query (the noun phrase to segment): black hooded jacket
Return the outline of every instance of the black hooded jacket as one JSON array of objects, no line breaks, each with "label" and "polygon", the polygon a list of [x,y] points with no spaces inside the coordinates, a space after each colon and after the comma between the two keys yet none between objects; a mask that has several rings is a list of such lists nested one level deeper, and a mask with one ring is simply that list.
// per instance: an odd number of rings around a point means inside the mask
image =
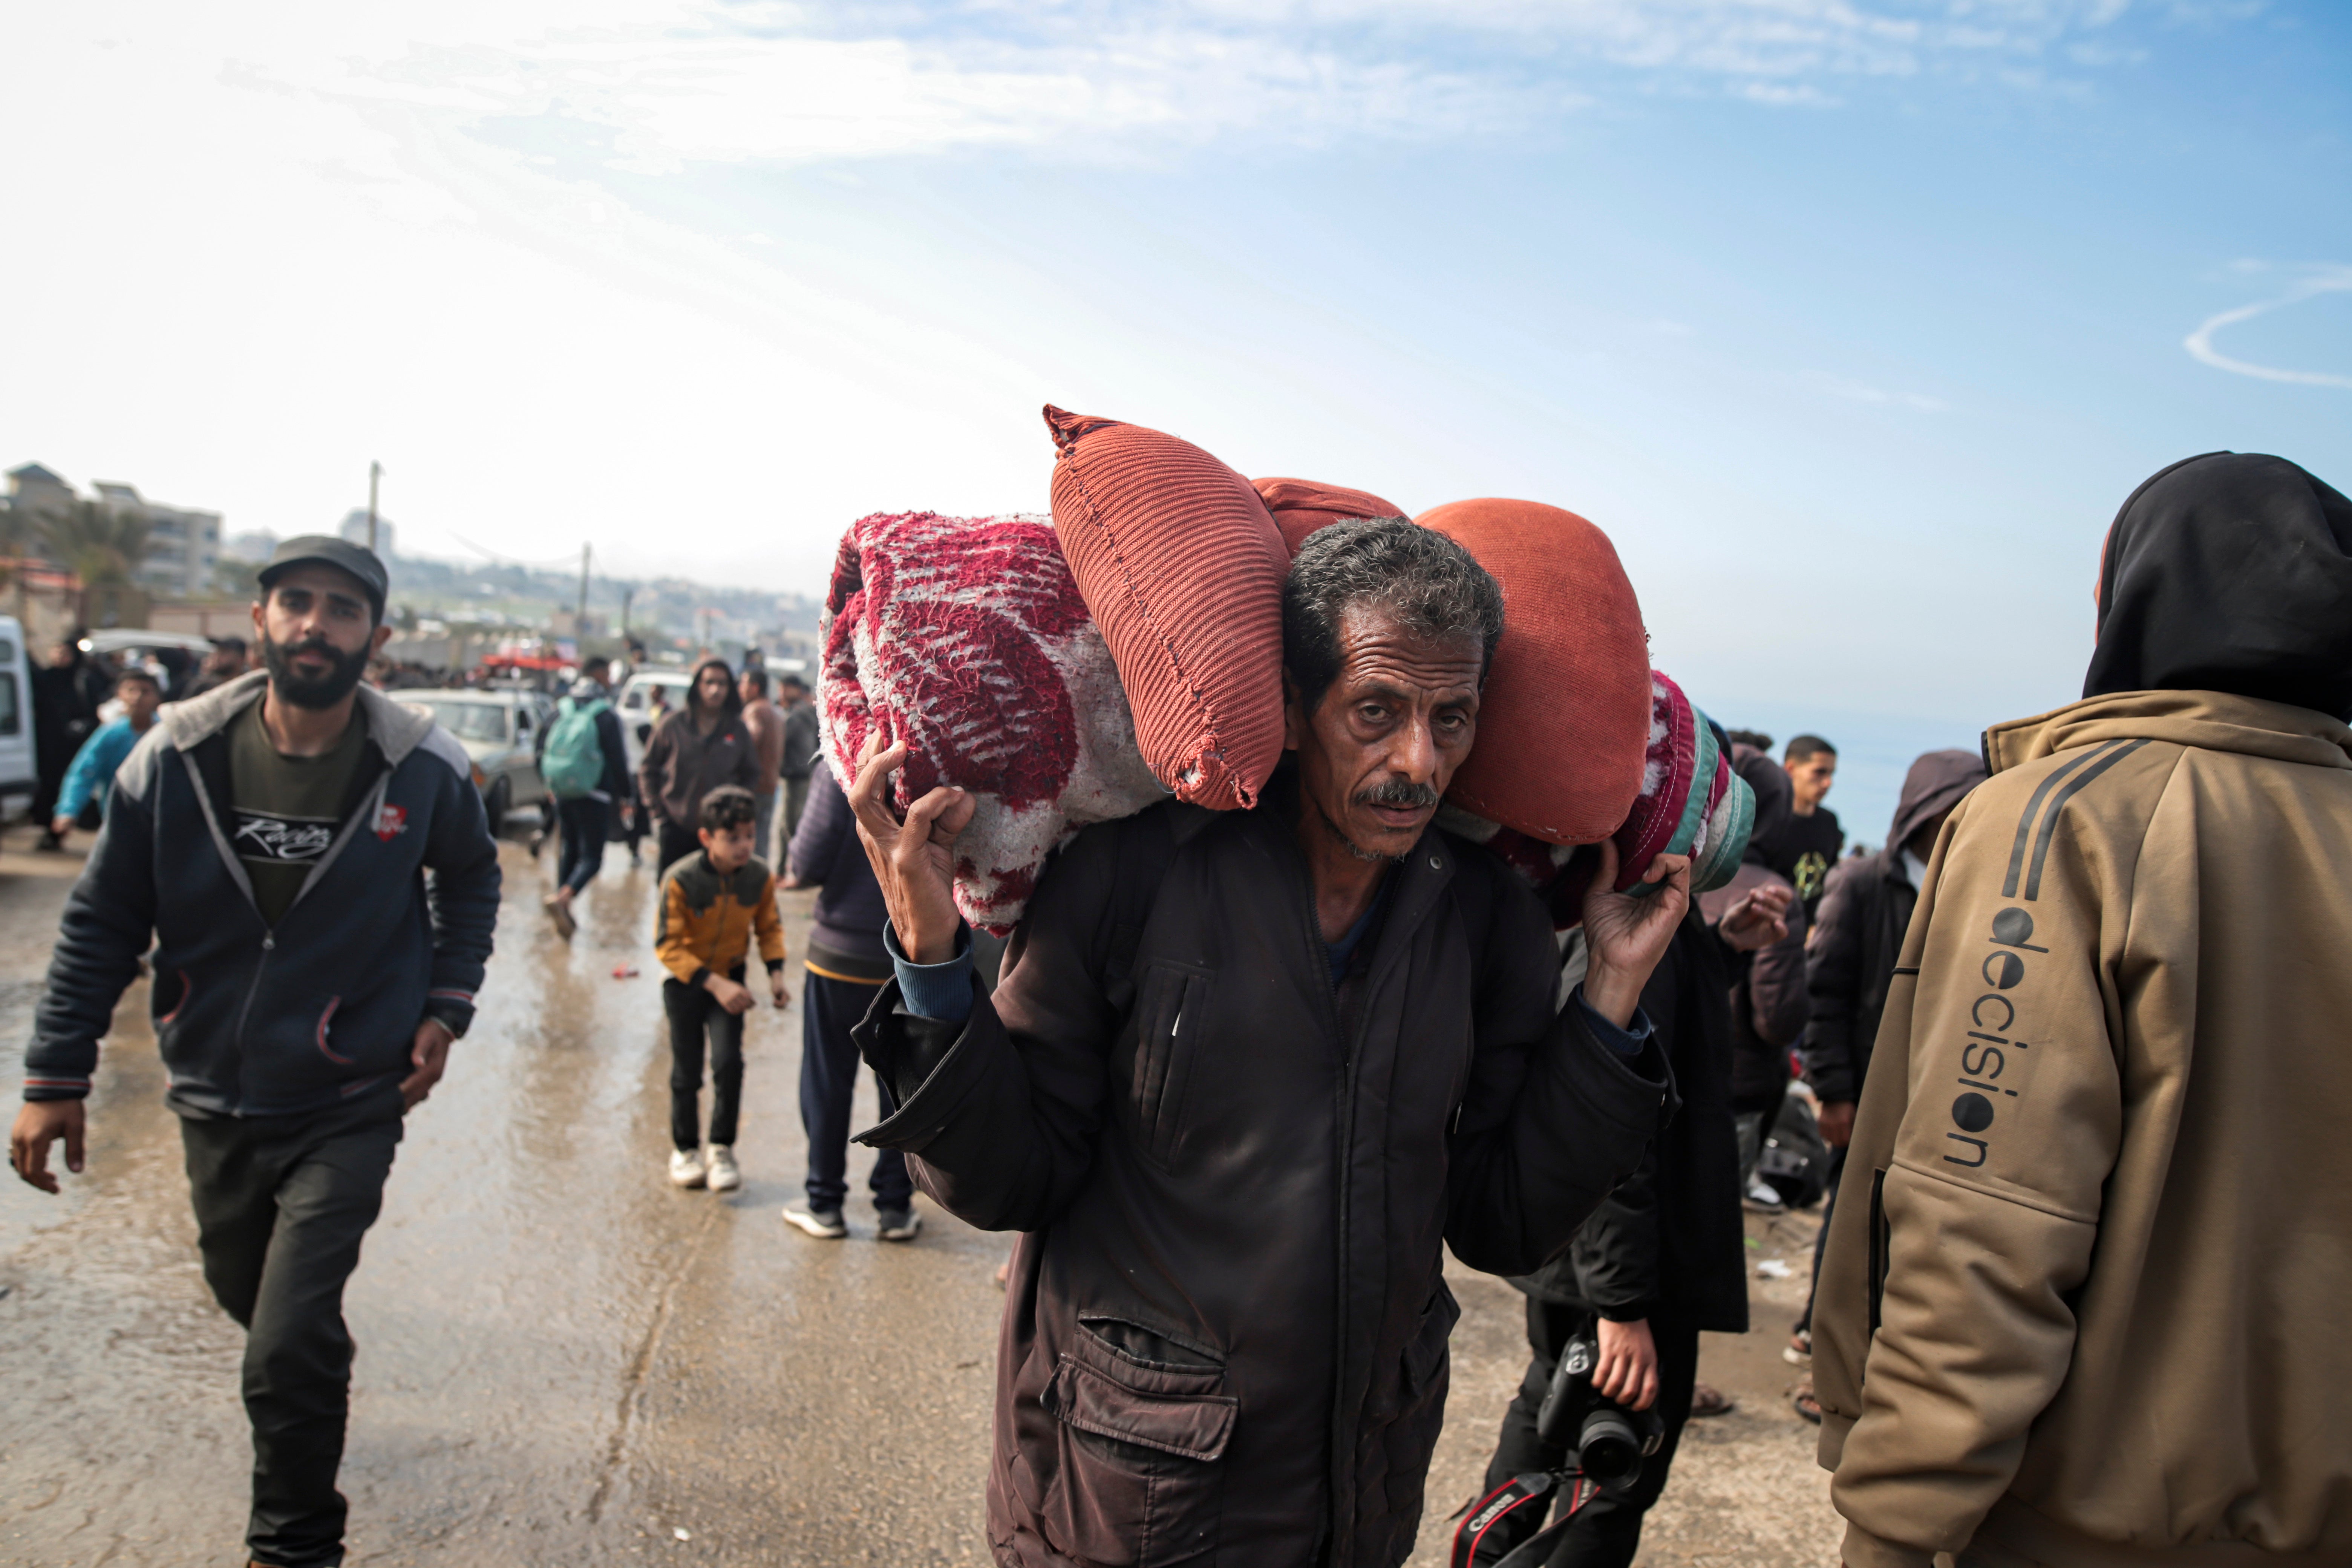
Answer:
[{"label": "black hooded jacket", "polygon": [[1634,1058],[1617,1055],[1555,1000],[1557,953],[1547,916],[1518,876],[1485,852],[1432,828],[1393,870],[1386,908],[1335,985],[1281,775],[1255,810],[1213,813],[1172,803],[1084,830],[1049,862],[1007,953],[1001,984],[957,1025],[902,1014],[897,982],[886,985],[856,1033],[866,1060],[898,1089],[897,1110],[859,1142],[905,1151],[914,1178],[942,1206],[982,1229],[1018,1229],[999,1349],[988,1527],[995,1562],[1009,1568],[1205,1563],[1393,1568],[1411,1553],[1448,1384],[1446,1341],[1460,1310],[1442,1279],[1442,1243],[1469,1266],[1508,1277],[1540,1267],[1638,1162],[1673,1102],[1655,1038]]},{"label": "black hooded jacket", "polygon": [[1918,896],[1902,865],[1902,850],[1916,832],[1957,804],[1989,775],[1981,758],[1965,750],[1942,750],[1920,755],[1908,770],[1885,847],[1872,856],[1843,861],[1831,874],[1807,953],[1807,979],[1811,1008],[1803,1048],[1809,1080],[1824,1104],[1858,1100],[1900,948]]},{"label": "black hooded jacket", "polygon": [[1569,1248],[1532,1275],[1513,1278],[1511,1284],[1539,1300],[1586,1308],[1622,1323],[1657,1318],[1710,1331],[1745,1332],[1748,1325],[1744,1233],[1738,1197],[1738,1157],[1730,1096],[1732,1042],[1730,952],[1696,907],[1686,916],[1643,993],[1641,1004],[1674,1076],[1682,1103],[1636,1169],[1590,1216]]},{"label": "black hooded jacket", "polygon": [[2111,529],[2102,560],[2097,641],[2082,695],[2160,689],[2211,690],[2299,706],[2352,721],[2352,624],[2341,608],[2352,596],[2352,501],[2296,465],[2276,457],[2219,452],[2186,459],[2157,473],[2127,499]]},{"label": "black hooded jacket", "polygon": [[[1730,1003],[1733,1026],[1732,1107],[1738,1113],[1774,1110],[1786,1090],[1789,1053],[1803,1038],[1808,1009],[1804,964],[1808,921],[1803,902],[1793,900],[1786,917],[1787,932],[1782,940],[1755,952],[1729,954]],[[1780,834],[1793,818],[1792,788],[1785,769],[1769,756],[1744,743],[1733,746],[1733,766],[1756,795],[1754,824],[1744,862],[1729,885],[1702,895],[1698,901],[1708,921],[1719,921],[1732,905],[1754,889],[1771,882],[1794,887],[1771,867]]]}]

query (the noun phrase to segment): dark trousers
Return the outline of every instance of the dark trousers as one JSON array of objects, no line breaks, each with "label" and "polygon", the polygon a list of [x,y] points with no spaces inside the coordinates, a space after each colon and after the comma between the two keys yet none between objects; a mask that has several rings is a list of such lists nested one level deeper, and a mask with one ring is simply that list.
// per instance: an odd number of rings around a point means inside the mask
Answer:
[{"label": "dark trousers", "polygon": [[253,1560],[282,1568],[311,1568],[341,1563],[346,1502],[334,1485],[344,1446],[353,1343],[342,1317],[342,1289],[360,1258],[362,1237],[376,1218],[403,1126],[398,1096],[380,1089],[359,1103],[305,1117],[183,1119],[181,1127],[205,1276],[219,1305],[248,1332],[241,1381],[255,1447],[248,1545]]},{"label": "dark trousers", "polygon": [[[673,1060],[670,1078],[672,1133],[675,1148],[689,1151],[700,1145],[698,1100],[703,1079],[705,1040],[707,1032],[713,1097],[709,1137],[711,1144],[730,1147],[735,1143],[743,1068],[743,1016],[728,1012],[708,990],[670,978],[664,981],[663,993]],[[746,971],[739,965],[729,977],[740,984]]]},{"label": "dark trousers", "polygon": [[1797,1332],[1810,1332],[1817,1292],[1822,1261],[1840,1188],[1847,1150],[1842,1147],[1832,1150],[1821,1225],[1814,1247],[1812,1278],[1803,1315],[1794,1326]]},{"label": "dark trousers", "polygon": [[[1659,1452],[1644,1458],[1639,1480],[1621,1494],[1601,1493],[1577,1510],[1572,1524],[1547,1561],[1548,1568],[1629,1568],[1637,1552],[1643,1514],[1661,1494],[1691,1405],[1698,1352],[1698,1330],[1655,1317],[1649,1321],[1658,1354],[1660,1386],[1655,1407],[1665,1425]],[[1528,1298],[1527,1305],[1531,1361],[1519,1392],[1506,1413],[1497,1450],[1488,1468],[1485,1490],[1491,1490],[1516,1475],[1554,1469],[1570,1458],[1565,1449],[1542,1443],[1535,1421],[1562,1351],[1588,1320],[1586,1310]],[[1530,1504],[1524,1516],[1496,1524],[1484,1539],[1481,1560],[1490,1561],[1528,1540],[1544,1522]]]},{"label": "dark trousers", "polygon": [[[813,1210],[839,1210],[846,1196],[846,1149],[860,1057],[850,1032],[872,1003],[879,987],[805,973],[803,998],[803,1040],[800,1089],[801,1114],[808,1146],[807,1194]],[[913,1188],[901,1152],[885,1149],[877,1155],[869,1184],[877,1208],[904,1210],[910,1205]],[[890,1089],[876,1075],[884,1118],[895,1110]]]},{"label": "dark trousers", "polygon": [[571,888],[575,895],[586,889],[601,869],[609,830],[610,806],[606,801],[589,796],[557,802],[558,826],[560,837],[559,886]]},{"label": "dark trousers", "polygon": [[804,810],[811,785],[809,773],[796,777],[786,776],[782,780],[784,797],[784,829],[786,847],[796,831]]},{"label": "dark trousers", "polygon": [[700,847],[698,834],[695,829],[664,822],[659,825],[657,838],[657,875],[665,872],[676,861],[694,853]]}]

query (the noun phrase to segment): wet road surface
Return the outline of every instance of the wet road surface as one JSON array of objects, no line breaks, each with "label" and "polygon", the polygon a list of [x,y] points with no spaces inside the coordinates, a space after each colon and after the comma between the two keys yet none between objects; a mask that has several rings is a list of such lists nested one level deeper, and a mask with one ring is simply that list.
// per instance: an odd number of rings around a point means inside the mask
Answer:
[{"label": "wet road surface", "polygon": [[[926,1228],[912,1246],[878,1244],[863,1184],[871,1155],[853,1150],[849,1241],[819,1243],[780,1223],[804,1172],[797,1102],[800,1014],[761,1005],[748,1029],[740,1193],[679,1193],[666,1184],[667,1056],[649,931],[654,875],[615,847],[567,946],[537,908],[553,868],[511,841],[502,850],[508,891],[479,1016],[431,1100],[414,1114],[346,1305],[359,1349],[343,1479],[354,1564],[984,1564],[982,1511],[1003,1237],[975,1232],[919,1199]],[[9,1386],[0,1440],[0,1563],[163,1565],[240,1563],[249,1448],[236,1389],[242,1334],[213,1304],[200,1277],[174,1118],[165,1110],[142,983],[126,994],[91,1099],[89,1168],[57,1199],[0,1181],[0,1358]],[[1742,1412],[1690,1436],[1641,1561],[1814,1568],[1836,1557],[1811,1435],[1779,1400],[1792,1373],[1775,1358],[1790,1309],[1775,1303],[1748,1337],[1711,1336],[1704,1373],[1742,1395]],[[1416,1564],[1444,1562],[1447,1514],[1474,1487],[1525,1359],[1519,1298],[1505,1285],[1453,1269],[1466,1311],[1454,1341],[1454,1392]],[[13,1106],[34,1000],[78,856],[34,856],[21,829],[0,849],[0,1079]],[[788,945],[803,952],[811,895],[784,895]],[[1766,1236],[1798,1268],[1801,1301],[1805,1247]],[[858,1126],[872,1121],[871,1083],[862,1087]]]}]

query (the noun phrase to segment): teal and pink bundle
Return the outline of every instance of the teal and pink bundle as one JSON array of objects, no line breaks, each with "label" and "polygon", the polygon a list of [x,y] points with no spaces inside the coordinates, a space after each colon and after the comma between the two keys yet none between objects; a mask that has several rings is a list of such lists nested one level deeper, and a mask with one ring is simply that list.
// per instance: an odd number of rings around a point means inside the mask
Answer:
[{"label": "teal and pink bundle", "polygon": [[1687,855],[1693,859],[1691,890],[1695,895],[1727,885],[1743,858],[1754,819],[1754,796],[1733,771],[1715,728],[1670,678],[1654,668],[1652,720],[1641,794],[1614,838],[1621,855],[1614,888],[1621,891],[1655,888],[1640,880],[1658,854]]},{"label": "teal and pink bundle", "polygon": [[[1734,771],[1714,727],[1668,677],[1652,670],[1652,716],[1640,793],[1623,823],[1612,837],[1621,854],[1614,889],[1648,894],[1659,884],[1641,884],[1641,878],[1661,852],[1691,856],[1693,895],[1727,886],[1743,859],[1754,820],[1754,795]],[[1450,800],[1439,811],[1439,826],[1484,846],[1521,874],[1545,903],[1558,929],[1566,930],[1580,921],[1583,896],[1599,862],[1593,846],[1570,847],[1544,842],[1464,810]]]}]

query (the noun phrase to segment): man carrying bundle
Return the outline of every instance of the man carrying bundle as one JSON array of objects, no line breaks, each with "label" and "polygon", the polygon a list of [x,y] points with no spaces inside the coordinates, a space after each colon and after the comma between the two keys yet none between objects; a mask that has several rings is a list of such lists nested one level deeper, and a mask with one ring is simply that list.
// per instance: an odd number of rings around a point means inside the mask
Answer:
[{"label": "man carrying bundle", "polygon": [[850,797],[889,908],[895,974],[856,1034],[900,1108],[860,1142],[905,1152],[919,1182],[944,1207],[982,1228],[1019,1230],[1000,1350],[988,1529],[997,1562],[1025,1568],[1228,1561],[1390,1568],[1411,1552],[1446,1389],[1446,1339],[1459,1310],[1441,1278],[1441,1242],[1475,1268],[1513,1276],[1541,1266],[1642,1154],[1673,1095],[1637,997],[1687,908],[1687,859],[1659,856],[1643,897],[1611,893],[1616,850],[1606,845],[1583,911],[1592,955],[1586,981],[1563,1010],[1552,1005],[1557,954],[1547,916],[1500,861],[1432,827],[1435,808],[1475,737],[1481,687],[1504,626],[1500,590],[1461,544],[1396,518],[1329,526],[1302,547],[1283,595],[1286,759],[1255,809],[1218,814],[1171,804],[1084,830],[1042,875],[992,1000],[976,985],[950,887],[971,796],[934,788],[897,821],[884,794],[906,750],[869,744]]}]

